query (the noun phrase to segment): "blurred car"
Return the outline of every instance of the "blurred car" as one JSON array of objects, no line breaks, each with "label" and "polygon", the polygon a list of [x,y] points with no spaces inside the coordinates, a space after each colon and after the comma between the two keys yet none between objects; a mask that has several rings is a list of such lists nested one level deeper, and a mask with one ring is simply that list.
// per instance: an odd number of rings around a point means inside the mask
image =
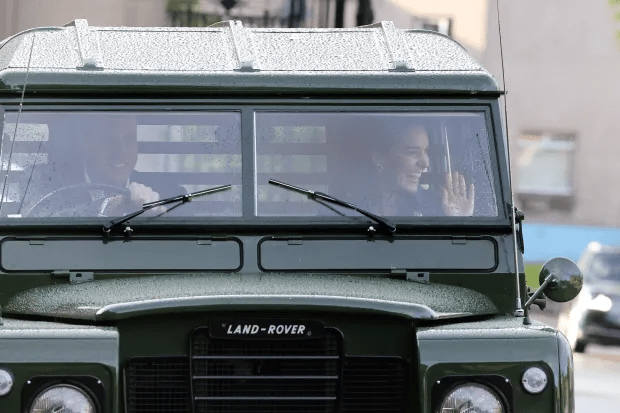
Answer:
[{"label": "blurred car", "polygon": [[571,304],[568,314],[560,324],[560,328],[565,334],[575,352],[580,353],[584,352],[589,342],[604,345],[620,345],[620,247],[611,247],[592,242],[581,257],[578,264],[584,276],[583,288],[578,298]]}]

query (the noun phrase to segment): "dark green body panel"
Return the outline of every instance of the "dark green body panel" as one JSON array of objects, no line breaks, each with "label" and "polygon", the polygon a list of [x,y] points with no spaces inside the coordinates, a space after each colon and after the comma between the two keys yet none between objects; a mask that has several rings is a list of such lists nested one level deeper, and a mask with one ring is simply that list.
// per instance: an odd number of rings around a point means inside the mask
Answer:
[{"label": "dark green body panel", "polygon": [[[97,273],[95,282],[77,285],[68,284],[63,278],[33,273],[0,274],[0,281],[8,287],[0,293],[5,314],[88,320],[111,320],[154,312],[184,312],[232,305],[260,307],[269,304],[271,298],[275,307],[304,305],[308,307],[325,307],[347,311],[357,308],[373,311],[396,314],[414,319],[441,319],[476,315],[505,314],[512,311],[515,284],[507,254],[511,239],[507,237],[494,237],[499,247],[498,264],[493,272],[468,273],[447,271],[430,271],[430,285],[389,278],[395,276],[343,271],[339,273],[285,272],[261,272],[257,267],[256,246],[261,238],[240,236],[244,246],[243,269],[229,273],[216,272],[172,275],[168,274],[152,275],[138,272]],[[297,301],[291,301],[289,296],[298,296]],[[324,299],[321,304],[312,297]]]},{"label": "dark green body panel", "polygon": [[[422,399],[427,403],[424,407],[423,412],[431,412],[431,393],[438,380],[448,376],[499,375],[505,378],[511,383],[516,411],[542,411],[569,412],[574,410],[572,359],[568,362],[565,342],[565,338],[555,329],[540,323],[524,326],[521,320],[510,317],[499,317],[494,319],[435,327],[422,327],[417,330],[420,360],[419,380],[424,383],[423,388],[425,395]],[[531,395],[524,391],[520,383],[522,375],[526,368],[532,366],[539,367],[550,373],[550,384],[540,395]]]},{"label": "dark green body panel", "polygon": [[[310,317],[323,320],[326,326],[335,326],[347,339],[346,355],[398,355],[406,358],[410,366],[418,366],[417,374],[411,377],[411,386],[417,396],[412,398],[411,411],[431,413],[433,404],[432,392],[436,382],[456,376],[470,376],[479,377],[498,375],[510,381],[515,412],[540,411],[570,412],[569,406],[574,405],[572,397],[572,365],[569,347],[565,346],[565,339],[554,329],[542,324],[524,326],[518,318],[497,316],[478,321],[461,322],[439,325],[418,325],[414,322],[387,316],[367,314],[361,319],[353,314],[326,312],[319,312],[296,310],[286,312],[286,318],[299,319]],[[148,356],[166,356],[187,355],[190,343],[186,339],[192,330],[213,320],[247,317],[247,311],[239,312],[230,309],[225,312],[219,311],[147,316],[138,317],[119,321],[116,328],[99,328],[76,326],[65,324],[5,320],[5,324],[0,329],[0,340],[3,344],[2,366],[16,371],[16,383],[24,383],[28,378],[41,375],[93,375],[101,379],[107,389],[119,389],[121,384],[118,372],[133,355]],[[550,385],[542,394],[534,396],[526,393],[520,385],[520,378],[525,369],[533,366],[540,367],[550,373]],[[0,399],[3,411],[19,407],[19,393]],[[261,310],[256,313],[265,318],[282,317],[282,312]],[[108,393],[108,400],[112,406],[119,395],[114,391]]]},{"label": "dark green body panel", "polygon": [[0,398],[0,410],[4,412],[20,412],[22,407],[22,394],[29,391],[27,381],[34,377],[47,376],[65,376],[69,378],[77,376],[93,376],[100,379],[106,391],[106,403],[108,412],[116,411],[109,407],[117,405],[119,370],[118,360],[119,336],[117,328],[73,325],[49,322],[13,320],[5,317],[0,328],[0,368],[10,369],[14,376],[15,387],[7,396]]}]

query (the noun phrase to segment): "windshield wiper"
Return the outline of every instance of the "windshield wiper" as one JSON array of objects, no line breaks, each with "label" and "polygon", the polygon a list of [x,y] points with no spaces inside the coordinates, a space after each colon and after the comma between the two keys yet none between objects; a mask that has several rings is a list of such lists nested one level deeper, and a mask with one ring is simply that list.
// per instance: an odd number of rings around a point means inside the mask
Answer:
[{"label": "windshield wiper", "polygon": [[144,203],[142,209],[127,215],[118,218],[111,221],[107,224],[103,226],[103,232],[107,235],[110,233],[111,229],[122,224],[127,221],[155,207],[165,205],[176,202],[180,202],[177,206],[183,204],[192,200],[192,198],[201,196],[233,188],[232,185],[229,184],[204,190],[163,199],[148,203]]},{"label": "windshield wiper", "polygon": [[337,205],[345,208],[352,209],[378,223],[384,228],[388,230],[391,235],[396,231],[396,225],[384,218],[373,214],[358,207],[352,204],[335,198],[321,192],[308,190],[272,179],[269,179],[269,183],[275,185],[307,195],[309,198],[318,202],[323,201]]}]

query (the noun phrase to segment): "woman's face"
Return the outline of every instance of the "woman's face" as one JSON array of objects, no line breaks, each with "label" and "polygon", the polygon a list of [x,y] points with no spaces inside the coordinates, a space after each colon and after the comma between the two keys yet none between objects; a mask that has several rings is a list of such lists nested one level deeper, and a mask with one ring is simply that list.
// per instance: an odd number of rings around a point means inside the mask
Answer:
[{"label": "woman's face", "polygon": [[419,126],[411,130],[391,148],[390,154],[387,166],[392,174],[397,190],[412,193],[417,193],[422,172],[429,166],[429,158],[428,153],[429,139],[425,130]]}]

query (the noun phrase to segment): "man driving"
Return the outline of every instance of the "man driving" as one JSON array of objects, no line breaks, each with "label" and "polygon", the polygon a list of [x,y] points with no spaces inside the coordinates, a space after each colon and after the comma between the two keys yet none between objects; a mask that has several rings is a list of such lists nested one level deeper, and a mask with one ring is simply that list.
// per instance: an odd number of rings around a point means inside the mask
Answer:
[{"label": "man driving", "polygon": [[[134,169],[138,159],[137,120],[135,115],[127,114],[72,114],[71,134],[75,138],[72,147],[65,147],[65,151],[78,150],[80,162],[73,161],[69,165],[65,164],[48,166],[49,180],[54,182],[53,190],[31,189],[38,193],[39,199],[30,209],[29,216],[67,217],[72,216],[117,216],[126,214],[141,208],[142,204],[159,200],[161,195],[150,186],[138,182],[138,174]],[[164,212],[164,207],[153,208],[154,212]]]}]

